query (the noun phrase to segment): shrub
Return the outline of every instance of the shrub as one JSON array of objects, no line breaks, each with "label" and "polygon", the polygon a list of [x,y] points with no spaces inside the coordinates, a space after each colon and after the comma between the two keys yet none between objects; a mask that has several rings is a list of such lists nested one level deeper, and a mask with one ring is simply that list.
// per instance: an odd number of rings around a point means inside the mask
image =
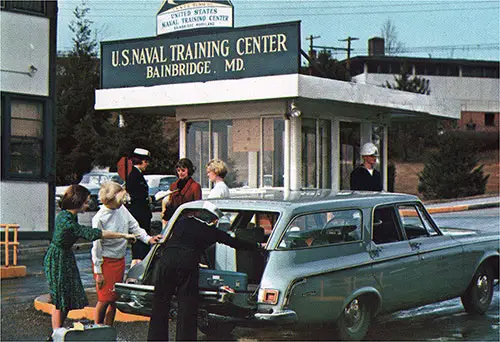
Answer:
[{"label": "shrub", "polygon": [[478,166],[479,159],[476,146],[467,140],[460,137],[462,133],[454,132],[450,132],[441,136],[438,142],[438,150],[430,153],[423,170],[419,175],[419,184],[418,189],[426,199],[444,199],[455,198],[478,195],[485,193],[486,184],[489,176],[483,176],[483,165]]}]

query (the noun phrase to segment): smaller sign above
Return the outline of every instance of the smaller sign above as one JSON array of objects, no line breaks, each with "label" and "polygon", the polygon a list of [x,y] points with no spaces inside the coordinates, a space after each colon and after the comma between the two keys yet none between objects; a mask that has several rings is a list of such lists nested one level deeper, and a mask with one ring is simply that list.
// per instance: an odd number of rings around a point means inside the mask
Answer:
[{"label": "smaller sign above", "polygon": [[229,1],[197,1],[193,2],[189,1],[176,1],[168,0],[157,15],[157,35],[166,34],[186,30],[205,28],[210,28],[233,27],[233,7]]}]

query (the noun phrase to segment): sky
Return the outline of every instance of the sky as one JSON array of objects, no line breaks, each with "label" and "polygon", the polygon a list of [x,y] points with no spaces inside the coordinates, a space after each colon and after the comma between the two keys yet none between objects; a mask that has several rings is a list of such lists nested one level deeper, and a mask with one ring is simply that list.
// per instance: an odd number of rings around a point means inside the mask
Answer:
[{"label": "sky", "polygon": [[[316,36],[313,45],[346,48],[346,42],[340,41],[350,36],[360,39],[352,42],[352,56],[367,56],[368,39],[381,35],[382,26],[388,19],[394,25],[397,37],[407,51],[399,56],[418,57],[445,58],[500,61],[500,0],[421,0],[417,1],[407,0],[350,0],[346,1],[326,0],[232,0],[234,8],[234,27],[240,27],[301,20],[301,46],[304,51],[309,50],[309,35]],[[134,38],[151,37],[156,35],[156,15],[163,2],[162,0],[86,0],[85,4],[90,10],[87,16],[93,22],[92,27],[98,42]],[[74,18],[73,11],[77,5],[81,5],[82,0],[59,0],[58,29],[58,50],[62,51],[71,50],[73,35],[69,28],[69,24]],[[345,52],[334,51],[334,58],[341,60],[346,58]]]}]

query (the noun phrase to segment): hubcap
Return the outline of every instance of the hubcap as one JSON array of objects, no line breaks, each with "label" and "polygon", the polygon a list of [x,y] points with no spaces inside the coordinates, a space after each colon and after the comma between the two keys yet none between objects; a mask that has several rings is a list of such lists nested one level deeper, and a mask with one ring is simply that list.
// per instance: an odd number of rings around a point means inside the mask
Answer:
[{"label": "hubcap", "polygon": [[358,299],[355,299],[345,308],[344,313],[347,327],[351,330],[356,330],[361,324],[363,320],[362,309],[361,305]]},{"label": "hubcap", "polygon": [[489,293],[489,281],[487,275],[482,274],[484,275],[479,276],[477,280],[476,284],[478,291],[478,296],[479,301],[483,304],[487,302],[488,301]]}]

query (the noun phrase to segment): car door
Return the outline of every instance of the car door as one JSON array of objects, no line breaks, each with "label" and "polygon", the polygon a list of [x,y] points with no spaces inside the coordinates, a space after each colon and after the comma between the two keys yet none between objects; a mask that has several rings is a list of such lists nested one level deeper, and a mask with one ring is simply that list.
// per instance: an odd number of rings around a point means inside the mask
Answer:
[{"label": "car door", "polygon": [[436,226],[424,208],[421,204],[415,203],[416,204],[398,205],[398,214],[404,234],[407,238],[412,249],[418,253],[419,259],[419,263],[418,267],[422,277],[419,282],[421,302],[433,302],[460,295],[460,291],[464,289],[463,278],[463,250],[461,245],[449,235],[443,235]]},{"label": "car door", "polygon": [[370,255],[373,260],[372,271],[374,276],[378,282],[382,298],[382,311],[391,311],[411,307],[414,303],[418,301],[418,296],[420,276],[417,266],[419,262],[418,252],[410,247],[409,241],[406,240],[401,230],[395,207],[391,206],[384,206],[375,208],[373,213],[372,228],[372,239],[370,247]]}]

